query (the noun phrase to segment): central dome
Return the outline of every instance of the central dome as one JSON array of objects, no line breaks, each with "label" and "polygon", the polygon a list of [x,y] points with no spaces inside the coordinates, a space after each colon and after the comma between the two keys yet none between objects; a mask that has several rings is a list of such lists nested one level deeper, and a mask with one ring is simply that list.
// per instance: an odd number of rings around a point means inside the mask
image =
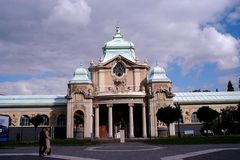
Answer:
[{"label": "central dome", "polygon": [[103,63],[116,57],[119,55],[123,56],[124,57],[133,62],[136,62],[135,52],[134,48],[134,44],[132,42],[124,40],[119,26],[117,26],[116,29],[115,35],[114,35],[112,40],[108,42],[106,42],[103,48],[103,55],[102,60],[103,58]]}]

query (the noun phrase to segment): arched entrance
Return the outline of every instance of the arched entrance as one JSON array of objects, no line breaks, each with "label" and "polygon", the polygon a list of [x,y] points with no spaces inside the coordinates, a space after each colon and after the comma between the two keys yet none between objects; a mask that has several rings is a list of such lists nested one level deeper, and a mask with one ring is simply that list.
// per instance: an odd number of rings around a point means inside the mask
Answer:
[{"label": "arched entrance", "polygon": [[77,110],[74,114],[74,137],[77,139],[83,139],[84,137],[84,114],[81,110]]}]

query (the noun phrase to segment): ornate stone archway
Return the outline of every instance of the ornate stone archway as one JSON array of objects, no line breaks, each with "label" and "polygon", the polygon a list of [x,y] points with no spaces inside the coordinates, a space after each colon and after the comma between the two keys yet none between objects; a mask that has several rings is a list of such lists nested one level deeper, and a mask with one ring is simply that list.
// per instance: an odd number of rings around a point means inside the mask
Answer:
[{"label": "ornate stone archway", "polygon": [[73,120],[74,118],[74,137],[77,139],[83,139],[84,137],[84,112],[80,110],[76,110],[74,113]]}]

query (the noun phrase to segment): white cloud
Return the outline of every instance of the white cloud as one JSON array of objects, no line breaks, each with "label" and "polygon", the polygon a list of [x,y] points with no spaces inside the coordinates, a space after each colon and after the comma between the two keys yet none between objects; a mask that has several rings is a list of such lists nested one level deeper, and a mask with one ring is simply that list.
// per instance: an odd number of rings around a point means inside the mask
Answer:
[{"label": "white cloud", "polygon": [[70,25],[78,26],[85,25],[89,24],[89,23],[91,19],[90,17],[91,13],[91,9],[89,5],[87,4],[86,0],[58,0],[57,6],[54,7],[48,18],[45,23],[52,25],[56,25],[56,28],[59,24],[62,25]]},{"label": "white cloud", "polygon": [[184,0],[182,1],[173,0],[171,1],[161,1],[149,10],[142,9],[141,13],[136,15],[132,19],[139,17],[136,21],[134,19],[134,24],[138,29],[138,33],[132,31],[132,41],[136,44],[137,52],[140,55],[145,58],[144,54],[148,53],[150,58],[150,62],[155,63],[157,58],[164,67],[172,63],[178,63],[181,67],[184,74],[189,73],[189,70],[203,66],[202,64],[212,63],[217,65],[218,69],[223,70],[227,70],[239,67],[240,62],[239,51],[238,49],[240,45],[239,40],[229,34],[218,31],[218,30],[213,26],[224,18],[225,11],[234,6],[238,2],[234,1],[222,0],[221,1],[217,0],[207,1],[209,0],[197,1]]},{"label": "white cloud", "polygon": [[[239,53],[238,49],[237,49],[240,43],[237,39],[228,34],[224,34],[217,31],[214,27],[209,26],[204,28],[203,29],[203,30],[198,29],[198,33],[192,40],[192,41],[187,42],[190,44],[188,48],[190,51],[188,55],[184,57],[183,65],[182,63],[184,73],[188,72],[192,67],[200,65],[204,63],[216,63],[219,69],[224,70],[232,69],[236,68],[240,66]],[[185,50],[183,50],[183,54]]]},{"label": "white cloud", "polygon": [[[183,73],[187,74],[192,69],[201,72],[205,64],[212,63],[217,65],[219,72],[239,67],[240,62],[239,51],[239,40],[231,35],[226,33],[223,25],[220,26],[222,19],[227,18],[226,11],[232,10],[237,11],[236,7],[239,0],[203,0],[199,1],[185,0],[160,0],[162,1],[149,0],[147,4],[145,0],[130,1],[128,0],[115,1],[101,0],[90,1],[86,0],[44,0],[24,3],[17,1],[13,4],[7,1],[0,1],[0,74],[6,77],[10,74],[15,76],[20,75],[32,76],[36,77],[49,72],[49,80],[57,76],[63,76],[71,80],[71,76],[75,69],[82,62],[87,69],[90,59],[98,60],[102,56],[102,52],[101,48],[105,42],[110,41],[114,33],[115,25],[119,23],[125,39],[131,41],[135,44],[136,54],[141,60],[148,58],[150,65],[155,65],[156,60],[168,70],[169,65],[176,62],[181,68]],[[8,88],[14,94],[14,86],[18,89],[19,93],[47,93],[48,89],[34,89],[35,81],[29,80],[30,81],[8,82],[2,82],[1,84],[5,83],[1,89],[7,92]],[[54,86],[48,86],[50,94],[55,89],[55,94],[62,91],[60,89]],[[39,85],[45,86],[47,79],[44,83],[40,82]]]},{"label": "white cloud", "polygon": [[13,94],[11,95],[18,94],[66,94],[67,88],[67,83],[68,81],[64,78],[54,77],[50,77],[52,78],[42,79],[33,79],[25,81],[9,82],[1,82],[0,85],[0,94]]},{"label": "white cloud", "polygon": [[234,11],[229,14],[227,18],[228,21],[233,24],[237,23],[240,19],[240,7],[237,7]]}]

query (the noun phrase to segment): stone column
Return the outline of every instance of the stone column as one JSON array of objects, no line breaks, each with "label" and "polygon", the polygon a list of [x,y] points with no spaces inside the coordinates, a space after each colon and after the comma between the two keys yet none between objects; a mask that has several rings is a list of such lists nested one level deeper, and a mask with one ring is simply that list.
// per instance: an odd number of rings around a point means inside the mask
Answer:
[{"label": "stone column", "polygon": [[112,109],[113,105],[111,104],[109,104],[107,105],[108,109],[108,134],[109,138],[113,138],[113,124],[112,113]]},{"label": "stone column", "polygon": [[99,138],[99,107],[97,104],[95,107],[95,138]]},{"label": "stone column", "polygon": [[134,104],[130,103],[132,104],[128,104],[129,106],[129,136],[130,138],[134,138],[134,125],[133,112],[133,108]]},{"label": "stone column", "polygon": [[146,109],[145,104],[142,104],[142,125],[143,133],[143,137],[146,138],[147,136],[146,123]]},{"label": "stone column", "polygon": [[67,105],[67,128],[66,126],[67,130],[67,138],[74,138],[73,135],[73,118],[72,107],[72,103],[70,100]]}]

